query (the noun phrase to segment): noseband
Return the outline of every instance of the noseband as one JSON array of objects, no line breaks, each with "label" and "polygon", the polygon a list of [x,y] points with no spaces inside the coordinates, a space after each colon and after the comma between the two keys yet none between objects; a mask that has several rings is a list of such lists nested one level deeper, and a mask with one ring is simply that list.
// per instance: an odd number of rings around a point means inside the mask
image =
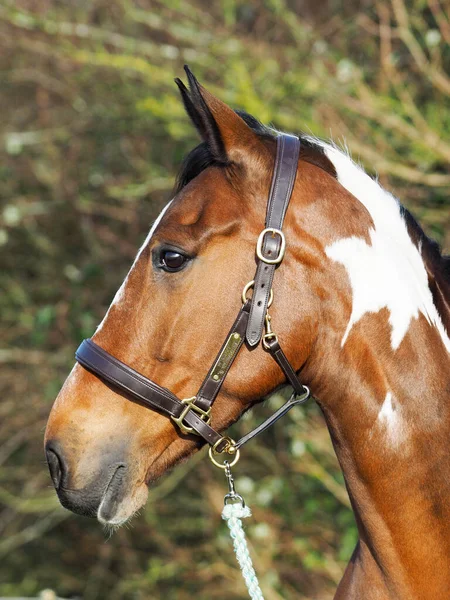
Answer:
[{"label": "noseband", "polygon": [[[305,402],[309,396],[309,389],[301,384],[294,369],[281,349],[277,336],[271,329],[271,319],[268,310],[273,300],[272,284],[275,270],[282,261],[285,253],[286,243],[282,228],[296,177],[301,142],[296,136],[281,134],[277,139],[277,151],[266,215],[265,228],[259,236],[256,247],[257,267],[254,279],[245,286],[242,296],[243,305],[220,350],[196,396],[181,400],[166,388],[162,387],[139,373],[104,350],[90,339],[83,340],[76,353],[76,359],[82,366],[126,395],[152,409],[169,416],[177,425],[183,434],[192,434],[202,437],[210,446],[210,456],[224,453],[238,457],[241,446],[266,429],[296,405]],[[236,442],[229,437],[223,436],[210,426],[211,407],[219,392],[228,372],[244,343],[252,348],[262,340],[263,347],[275,360],[294,389],[289,401],[259,426]],[[249,289],[254,289],[251,298],[247,299]]]}]

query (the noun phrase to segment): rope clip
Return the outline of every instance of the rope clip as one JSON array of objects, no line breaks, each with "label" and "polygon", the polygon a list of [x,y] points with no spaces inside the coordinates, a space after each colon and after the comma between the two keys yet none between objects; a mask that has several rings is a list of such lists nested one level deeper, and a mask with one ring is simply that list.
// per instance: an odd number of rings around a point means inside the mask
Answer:
[{"label": "rope clip", "polygon": [[230,464],[225,460],[224,465],[225,475],[227,479],[229,492],[225,495],[224,500],[224,504],[226,505],[229,503],[239,502],[245,508],[245,502],[242,496],[236,492],[234,485],[234,479],[231,470]]}]

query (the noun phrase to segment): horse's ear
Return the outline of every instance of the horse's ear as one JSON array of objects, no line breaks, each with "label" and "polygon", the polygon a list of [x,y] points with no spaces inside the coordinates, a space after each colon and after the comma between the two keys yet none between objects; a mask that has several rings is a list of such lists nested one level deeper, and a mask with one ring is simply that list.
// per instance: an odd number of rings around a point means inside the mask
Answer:
[{"label": "horse's ear", "polygon": [[204,88],[199,83],[188,67],[184,66],[189,84],[189,90],[179,78],[175,79],[180,91],[186,111],[203,139],[208,145],[216,160],[225,164],[236,159],[238,154],[244,149],[249,149],[259,142],[258,136],[235,111]]}]

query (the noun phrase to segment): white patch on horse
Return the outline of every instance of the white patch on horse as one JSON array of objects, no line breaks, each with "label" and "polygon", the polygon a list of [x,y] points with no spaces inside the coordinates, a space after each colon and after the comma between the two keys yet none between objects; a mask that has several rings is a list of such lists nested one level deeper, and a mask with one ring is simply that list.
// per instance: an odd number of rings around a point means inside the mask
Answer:
[{"label": "white patch on horse", "polygon": [[129,275],[134,267],[140,256],[143,250],[145,249],[171,203],[171,200],[163,209],[153,224],[144,242],[140,248],[138,252],[131,268],[124,280],[122,284],[116,293],[113,300],[106,313],[103,319],[96,329],[96,333],[100,331],[104,324],[110,311],[112,306],[120,304],[123,298],[124,291]]},{"label": "white patch on horse", "polygon": [[377,418],[377,423],[381,426],[385,428],[388,434],[390,442],[394,445],[398,445],[403,441],[405,432],[399,406],[398,403],[393,403],[392,395],[389,391],[386,396]]},{"label": "white patch on horse", "polygon": [[375,313],[386,307],[390,312],[389,321],[391,328],[391,345],[394,350],[399,347],[409,328],[412,318],[417,319],[420,311],[431,325],[438,330],[446,350],[450,353],[450,340],[433,300],[428,284],[428,277],[420,252],[409,236],[405,222],[401,214],[399,201],[368,175],[343,152],[323,142],[314,140],[323,147],[326,154],[335,167],[339,182],[365,206],[372,218],[374,226],[370,231],[370,245],[362,238],[352,237],[339,240],[326,248],[327,255],[333,260],[343,264],[349,275],[353,296],[352,313],[341,343],[343,347],[352,328],[366,313]]}]

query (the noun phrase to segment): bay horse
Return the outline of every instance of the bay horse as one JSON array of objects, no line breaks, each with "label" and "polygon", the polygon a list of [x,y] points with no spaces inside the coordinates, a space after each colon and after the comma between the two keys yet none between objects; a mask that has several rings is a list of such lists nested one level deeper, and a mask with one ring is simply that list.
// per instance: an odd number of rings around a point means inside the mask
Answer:
[{"label": "bay horse", "polygon": [[[295,181],[285,220],[286,256],[274,275],[272,319],[288,361],[314,395],[324,415],[345,479],[359,531],[359,541],[336,593],[336,600],[433,600],[450,598],[450,305],[450,262],[396,199],[335,146],[309,137],[301,137],[300,156],[295,162]],[[189,90],[178,80],[185,107],[203,141],[184,160],[174,197],[155,221],[128,274],[92,339],[98,347],[181,398],[189,398],[197,390],[241,304],[241,290],[255,271],[255,243],[264,225],[264,215],[276,158],[278,133],[244,112],[236,112],[206,90],[187,69]],[[171,419],[129,399],[120,389],[76,363],[54,403],[46,430],[46,453],[52,479],[62,504],[73,512],[96,517],[102,524],[124,524],[147,500],[147,485],[205,444],[198,436],[182,432]],[[245,343],[229,372],[211,412],[211,427],[221,432],[264,397],[287,383],[284,375],[261,345]]]}]

